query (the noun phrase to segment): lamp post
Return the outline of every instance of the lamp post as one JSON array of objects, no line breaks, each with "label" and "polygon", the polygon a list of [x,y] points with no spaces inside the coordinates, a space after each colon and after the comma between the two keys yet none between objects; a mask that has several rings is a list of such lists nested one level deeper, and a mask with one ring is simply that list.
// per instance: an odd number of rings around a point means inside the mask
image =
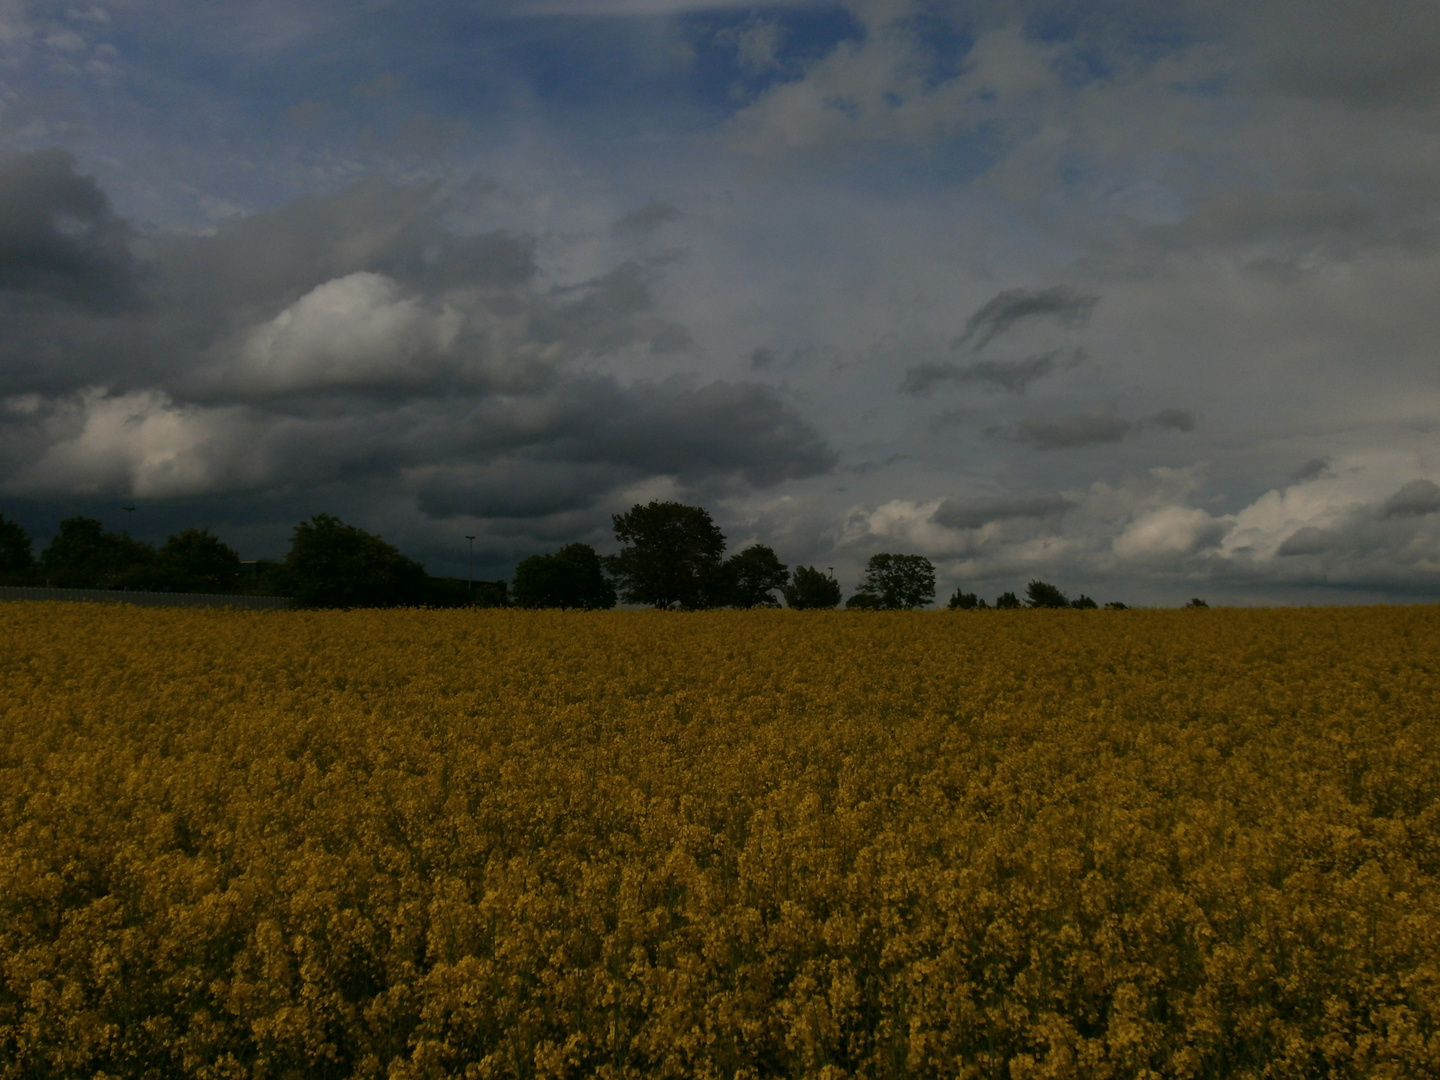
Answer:
[{"label": "lamp post", "polygon": [[468,596],[470,604],[473,604],[473,544],[475,536],[467,534],[465,537],[469,543],[469,551],[467,577]]}]

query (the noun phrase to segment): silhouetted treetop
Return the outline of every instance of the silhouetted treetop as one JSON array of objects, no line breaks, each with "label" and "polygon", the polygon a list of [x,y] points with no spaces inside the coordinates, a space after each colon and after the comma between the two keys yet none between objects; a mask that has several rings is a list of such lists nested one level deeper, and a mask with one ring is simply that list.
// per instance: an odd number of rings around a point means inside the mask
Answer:
[{"label": "silhouetted treetop", "polygon": [[674,502],[653,501],[646,505],[636,504],[630,511],[613,516],[615,534],[622,547],[620,552],[604,559],[605,567],[618,581],[620,597],[628,602],[666,608],[699,609],[715,605],[724,593],[721,569],[726,540],[705,509]]},{"label": "silhouetted treetop", "polygon": [[553,554],[527,557],[517,565],[511,594],[515,605],[527,608],[550,608],[595,610],[613,608],[618,600],[615,587],[605,576],[600,558],[591,545],[573,542]]}]

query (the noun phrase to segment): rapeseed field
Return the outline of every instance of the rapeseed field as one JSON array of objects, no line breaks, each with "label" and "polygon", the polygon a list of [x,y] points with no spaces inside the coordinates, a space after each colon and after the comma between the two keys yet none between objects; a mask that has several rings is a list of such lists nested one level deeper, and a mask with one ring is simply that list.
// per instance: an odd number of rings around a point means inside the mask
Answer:
[{"label": "rapeseed field", "polygon": [[1440,1067],[1440,609],[920,613],[251,612],[0,604],[0,1078],[852,1077],[1428,1077]]}]

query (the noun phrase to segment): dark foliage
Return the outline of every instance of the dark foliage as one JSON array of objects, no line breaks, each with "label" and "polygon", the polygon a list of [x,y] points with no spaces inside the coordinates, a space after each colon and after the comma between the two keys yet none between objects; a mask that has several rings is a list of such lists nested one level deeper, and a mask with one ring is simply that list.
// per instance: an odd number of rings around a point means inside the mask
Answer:
[{"label": "dark foliage", "polygon": [[120,534],[106,531],[99,520],[83,517],[73,517],[60,522],[57,533],[41,554],[40,573],[44,583],[61,588],[153,588],[158,570],[156,553],[150,546]]},{"label": "dark foliage", "polygon": [[726,540],[705,509],[672,502],[653,501],[645,505],[636,504],[629,512],[613,516],[615,534],[622,547],[620,552],[603,560],[606,568],[619,582],[619,595],[628,602],[661,608],[698,609],[713,606],[723,595],[722,557]]},{"label": "dark foliage", "polygon": [[424,568],[378,536],[349,525],[332,515],[320,514],[295,526],[290,549],[285,559],[282,578],[295,606],[329,608],[416,606],[424,604],[429,583]]},{"label": "dark foliage", "polygon": [[1098,609],[1098,603],[1083,593],[1073,600],[1070,605],[1073,609],[1090,610]]},{"label": "dark foliage", "polygon": [[982,610],[988,607],[987,603],[974,592],[967,593],[957,589],[952,595],[948,603],[948,608],[952,610]]},{"label": "dark foliage", "polygon": [[996,609],[1003,610],[1010,610],[1019,609],[1023,606],[1018,598],[1013,592],[1008,591],[1003,593],[998,597],[994,605]]},{"label": "dark foliage", "polygon": [[1039,580],[1030,580],[1026,590],[1026,606],[1033,608],[1042,608],[1051,609],[1066,608],[1070,606],[1070,602],[1066,595],[1056,586]]},{"label": "dark foliage", "polygon": [[845,605],[846,610],[883,610],[883,604],[880,598],[872,593],[858,591],[846,600]]},{"label": "dark foliage", "polygon": [[1105,610],[1127,610],[1129,606],[1122,602],[1116,601],[1106,602],[1104,606]]},{"label": "dark foliage", "polygon": [[168,538],[159,551],[153,578],[154,586],[169,591],[213,593],[227,593],[235,590],[240,581],[241,565],[237,552],[224,543],[208,529],[187,529]]},{"label": "dark foliage", "polygon": [[507,585],[505,581],[478,580],[473,582],[464,578],[448,577],[427,577],[420,601],[421,606],[436,608],[485,607],[509,607]]},{"label": "dark foliage", "polygon": [[1208,603],[1202,599],[1194,596],[1185,606],[1186,608],[1199,609],[1204,609],[1209,607]]},{"label": "dark foliage", "polygon": [[799,566],[794,571],[790,581],[782,590],[787,606],[797,609],[832,609],[838,607],[842,598],[841,588],[833,578],[820,572],[812,566]]},{"label": "dark foliage", "polygon": [[27,584],[36,565],[31,538],[24,528],[0,515],[0,584]]},{"label": "dark foliage", "polygon": [[[865,578],[857,591],[857,596],[872,597],[876,602],[873,606],[886,610],[907,610],[926,606],[935,599],[935,570],[929,560],[921,556],[883,553],[869,557]],[[862,605],[847,603],[847,607]]]},{"label": "dark foliage", "polygon": [[605,576],[600,558],[589,544],[571,543],[552,555],[535,555],[522,560],[516,568],[513,586],[513,602],[518,606],[528,608],[549,608],[597,610],[613,608],[618,600],[615,587]]},{"label": "dark foliage", "polygon": [[753,545],[730,557],[723,565],[724,597],[729,605],[737,608],[776,607],[781,606],[774,593],[785,590],[789,580],[788,568],[770,547],[763,545]]}]

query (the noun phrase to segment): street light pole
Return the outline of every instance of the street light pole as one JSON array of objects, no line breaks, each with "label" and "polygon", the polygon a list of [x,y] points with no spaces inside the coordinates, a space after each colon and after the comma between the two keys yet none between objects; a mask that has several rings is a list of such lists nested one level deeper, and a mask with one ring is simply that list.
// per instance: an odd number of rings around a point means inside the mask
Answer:
[{"label": "street light pole", "polygon": [[469,552],[467,576],[469,602],[473,605],[473,544],[475,537],[467,534],[466,538],[469,543]]}]

